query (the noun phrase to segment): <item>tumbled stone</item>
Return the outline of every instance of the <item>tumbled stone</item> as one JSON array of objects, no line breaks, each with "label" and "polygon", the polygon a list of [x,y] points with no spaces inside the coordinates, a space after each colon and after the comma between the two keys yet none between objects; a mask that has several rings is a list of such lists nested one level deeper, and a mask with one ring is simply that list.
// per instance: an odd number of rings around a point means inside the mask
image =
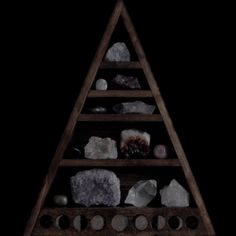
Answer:
[{"label": "tumbled stone", "polygon": [[117,177],[114,172],[102,169],[90,169],[92,170],[79,171],[76,175],[71,177],[71,188],[73,201],[78,204],[84,205],[88,207],[94,205],[117,206],[120,202],[121,195],[120,188],[120,181]]},{"label": "tumbled stone", "polygon": [[92,159],[116,159],[118,156],[116,141],[109,138],[102,138],[94,136],[91,136],[88,143],[84,148],[85,152],[85,158]]},{"label": "tumbled stone", "polygon": [[105,56],[105,61],[113,61],[117,62],[121,61],[125,62],[126,61],[130,61],[130,54],[128,49],[125,43],[121,42],[116,42],[118,43],[114,43],[108,50]]},{"label": "tumbled stone", "polygon": [[141,89],[141,87],[137,78],[132,76],[118,75],[117,75],[111,80],[111,84],[113,88],[124,89]]},{"label": "tumbled stone", "polygon": [[156,145],[154,148],[153,153],[156,158],[159,158],[163,159],[168,157],[168,149],[166,145],[158,144],[160,145]]},{"label": "tumbled stone", "polygon": [[105,222],[104,217],[100,215],[97,215],[93,216],[93,217],[90,222],[91,226],[92,229],[95,230],[99,230],[103,229]]},{"label": "tumbled stone", "polygon": [[66,206],[68,203],[68,199],[66,195],[56,195],[53,197],[53,201],[56,205],[61,206]]},{"label": "tumbled stone", "polygon": [[106,80],[104,79],[98,79],[95,84],[96,91],[97,90],[107,90],[108,86],[108,84]]},{"label": "tumbled stone", "polygon": [[111,224],[112,228],[117,231],[120,232],[124,231],[127,227],[129,222],[128,219],[128,217],[123,215],[115,215],[112,219]]},{"label": "tumbled stone", "polygon": [[149,105],[141,101],[137,101],[133,102],[129,102],[118,104],[114,106],[113,107],[113,111],[119,114],[152,114],[154,112],[155,108],[155,106],[151,105]]},{"label": "tumbled stone", "polygon": [[130,130],[123,130],[121,133],[121,141],[120,145],[121,153],[125,155],[126,157],[131,158],[129,157],[136,158],[145,158],[149,155],[150,136],[147,132],[143,132],[138,130],[128,129]]},{"label": "tumbled stone", "polygon": [[141,231],[146,229],[148,226],[148,220],[146,216],[142,215],[141,215],[135,218],[135,227],[139,230]]},{"label": "tumbled stone", "polygon": [[99,114],[107,113],[107,108],[99,106],[95,107],[93,107],[88,109],[88,111],[92,113]]},{"label": "tumbled stone", "polygon": [[130,189],[127,196],[125,200],[125,203],[135,205],[133,206],[139,207],[143,207],[147,206],[156,195],[157,193],[157,181],[155,180],[140,180]]},{"label": "tumbled stone", "polygon": [[189,205],[189,194],[174,178],[167,187],[166,185],[163,189],[160,190],[161,200],[162,205],[169,207],[188,207]]}]

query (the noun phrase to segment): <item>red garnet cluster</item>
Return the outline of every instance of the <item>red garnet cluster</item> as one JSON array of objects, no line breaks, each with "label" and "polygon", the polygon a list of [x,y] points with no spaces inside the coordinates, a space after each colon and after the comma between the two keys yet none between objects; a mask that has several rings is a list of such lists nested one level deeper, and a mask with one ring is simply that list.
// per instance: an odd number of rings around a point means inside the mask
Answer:
[{"label": "red garnet cluster", "polygon": [[150,143],[150,136],[148,133],[136,130],[135,130],[129,129],[131,130],[125,130],[121,132],[121,144],[120,149],[121,147],[121,153],[124,154],[125,157],[130,158],[146,158],[148,155],[150,151],[150,147],[149,149]]}]

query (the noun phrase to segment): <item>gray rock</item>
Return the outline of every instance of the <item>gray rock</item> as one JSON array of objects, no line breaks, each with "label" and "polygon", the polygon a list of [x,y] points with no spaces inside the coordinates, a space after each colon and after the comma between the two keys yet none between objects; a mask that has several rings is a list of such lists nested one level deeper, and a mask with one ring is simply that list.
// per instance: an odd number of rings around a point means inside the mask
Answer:
[{"label": "gray rock", "polygon": [[92,170],[79,171],[76,175],[71,177],[71,188],[73,201],[78,204],[84,205],[88,207],[93,205],[97,205],[116,206],[120,203],[121,194],[120,189],[120,181],[117,177],[114,172],[102,169],[90,169]]},{"label": "gray rock", "polygon": [[116,75],[111,81],[111,83],[114,88],[125,89],[141,89],[141,87],[137,78],[132,76]]},{"label": "gray rock", "polygon": [[135,223],[135,227],[139,230],[145,230],[148,226],[148,221],[147,217],[143,216],[145,215],[141,215],[137,217],[136,216]]},{"label": "gray rock", "polygon": [[77,215],[73,220],[73,226],[77,231],[81,231],[82,230],[81,221],[81,215]]},{"label": "gray rock", "polygon": [[147,132],[143,132],[138,130],[128,129],[130,130],[123,130],[121,133],[121,141],[120,145],[121,153],[125,155],[126,157],[131,158],[129,157],[136,158],[145,158],[147,157],[149,153],[150,139],[151,138],[149,134]]},{"label": "gray rock", "polygon": [[97,90],[107,90],[108,86],[108,84],[106,80],[104,79],[98,79],[95,84],[96,91]]},{"label": "gray rock", "polygon": [[90,222],[91,226],[92,229],[95,230],[102,230],[104,226],[105,222],[104,217],[100,215],[95,215],[91,220]]},{"label": "gray rock", "polygon": [[107,113],[107,108],[99,106],[91,108],[88,109],[88,111],[92,112],[90,113],[100,114]]},{"label": "gray rock", "polygon": [[154,148],[153,153],[156,158],[159,158],[163,159],[168,157],[168,149],[166,145],[158,144],[160,145],[156,145]]},{"label": "gray rock", "polygon": [[116,143],[117,142],[109,138],[102,138],[94,136],[91,136],[88,143],[84,148],[85,152],[85,158],[92,159],[117,159],[118,155]]},{"label": "gray rock", "polygon": [[174,178],[167,187],[166,185],[163,189],[160,190],[161,200],[162,205],[169,207],[188,207],[189,205],[189,194]]},{"label": "gray rock", "polygon": [[127,227],[129,222],[128,219],[128,217],[123,215],[115,215],[112,219],[111,224],[112,228],[117,231],[120,232],[124,231]]},{"label": "gray rock", "polygon": [[56,205],[61,206],[66,206],[68,204],[68,200],[67,196],[63,195],[56,195],[53,197],[53,201]]},{"label": "gray rock", "polygon": [[126,61],[130,61],[130,54],[128,49],[125,43],[121,42],[118,42],[114,44],[109,48],[105,56],[105,61],[113,61],[117,62],[121,61],[125,62]]},{"label": "gray rock", "polygon": [[151,105],[149,105],[141,101],[137,101],[133,102],[129,102],[118,104],[113,107],[113,111],[119,114],[133,114],[131,113],[138,114],[152,114],[154,112],[155,108],[155,106]]},{"label": "gray rock", "polygon": [[156,180],[140,180],[130,189],[127,196],[125,200],[125,203],[135,205],[133,206],[139,207],[143,207],[147,206],[156,195],[157,193],[157,184]]}]

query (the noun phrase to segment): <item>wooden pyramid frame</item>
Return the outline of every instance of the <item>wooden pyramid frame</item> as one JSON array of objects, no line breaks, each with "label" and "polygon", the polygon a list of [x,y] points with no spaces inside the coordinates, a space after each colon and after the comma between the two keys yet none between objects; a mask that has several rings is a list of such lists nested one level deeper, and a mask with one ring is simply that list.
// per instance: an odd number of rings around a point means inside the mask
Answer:
[{"label": "wooden pyramid frame", "polygon": [[[201,219],[202,225],[197,233],[191,230],[185,231],[169,231],[162,234],[160,230],[155,233],[146,233],[146,235],[215,235],[214,229],[209,217],[204,203],[181,144],[163,100],[158,86],[144,52],[132,22],[125,6],[123,0],[117,0],[115,7],[89,70],[80,93],[58,146],[39,195],[35,206],[25,229],[24,236],[36,235],[75,235],[67,233],[53,234],[46,234],[38,232],[34,233],[34,229],[41,212],[45,199],[50,189],[57,172],[59,166],[83,166],[83,162],[76,160],[63,160],[64,153],[72,137],[75,126],[78,121],[136,121],[163,121],[178,158],[175,160],[171,159],[159,160],[148,160],[150,165],[159,166],[181,166],[197,207],[197,210]],[[157,115],[105,115],[81,114],[81,112],[87,97],[137,97],[141,98],[150,97],[154,98],[160,113]],[[90,90],[96,75],[99,68],[117,68],[142,69],[144,73],[151,90],[127,91],[110,90],[104,91]],[[117,24],[120,16],[121,16],[137,55],[139,62],[129,62],[111,63],[101,62],[109,45],[110,39]],[[120,166],[124,165],[133,166],[132,162],[128,163],[129,160],[119,160],[116,164]],[[81,233],[81,235],[108,235],[94,232],[89,232],[85,234]],[[136,235],[136,233],[128,233],[123,235]],[[140,165],[145,164],[140,160]],[[109,235],[118,235],[110,233]],[[80,235],[77,231],[76,235]],[[97,166],[99,165],[97,161]]]}]

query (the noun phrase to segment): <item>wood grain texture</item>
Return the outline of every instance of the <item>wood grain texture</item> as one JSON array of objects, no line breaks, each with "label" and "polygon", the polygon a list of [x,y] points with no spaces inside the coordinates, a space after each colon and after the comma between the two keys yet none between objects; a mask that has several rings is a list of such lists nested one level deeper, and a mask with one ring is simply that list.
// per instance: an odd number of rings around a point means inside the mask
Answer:
[{"label": "wood grain texture", "polygon": [[102,62],[100,66],[100,69],[142,69],[142,68],[139,62],[135,62],[134,61],[130,62]]},{"label": "wood grain texture", "polygon": [[81,122],[90,122],[88,121],[95,122],[118,122],[158,122],[162,121],[162,117],[158,114],[149,115],[137,114],[80,114],[78,118],[78,121]]},{"label": "wood grain texture", "polygon": [[108,90],[104,91],[100,90],[90,90],[88,94],[88,98],[100,98],[98,97],[107,98],[111,97],[116,98],[148,98],[153,97],[151,90]]},{"label": "wood grain texture", "polygon": [[180,166],[179,160],[177,159],[141,159],[125,160],[121,159],[111,160],[97,160],[79,159],[64,159],[60,162],[60,166],[67,167],[76,167],[74,166],[83,167],[123,167],[121,168],[130,167],[142,167],[167,166],[171,166],[176,167]]},{"label": "wood grain texture", "polygon": [[158,107],[161,114],[171,140],[175,149],[177,155],[179,159],[185,175],[197,205],[203,218],[207,231],[208,235],[215,235],[214,229],[213,227],[201,195],[198,187],[188,162],[186,156],[174,127],[174,126],[167,110],[156,81],[146,57],[145,53],[142,47],[134,27],[127,10],[125,6],[123,6],[121,14],[126,28],[130,36],[131,40],[133,44],[139,60],[152,92]]}]

